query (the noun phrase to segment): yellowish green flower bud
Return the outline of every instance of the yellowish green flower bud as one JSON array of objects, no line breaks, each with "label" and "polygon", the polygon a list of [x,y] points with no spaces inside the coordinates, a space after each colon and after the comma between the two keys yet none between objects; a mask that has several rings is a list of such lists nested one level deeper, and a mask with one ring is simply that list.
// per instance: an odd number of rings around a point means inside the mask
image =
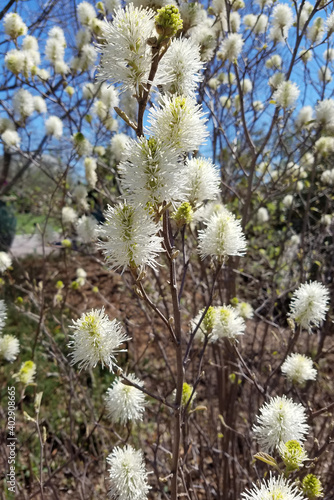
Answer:
[{"label": "yellowish green flower bud", "polygon": [[25,385],[29,385],[29,384],[33,383],[34,378],[36,371],[36,366],[34,362],[32,361],[25,361],[21,366],[20,371],[16,374],[13,376]]},{"label": "yellowish green flower bud", "polygon": [[56,289],[60,290],[65,287],[64,286],[64,285],[62,281],[60,280],[58,281],[57,281],[56,285]]},{"label": "yellowish green flower bud", "polygon": [[156,27],[157,33],[165,38],[170,38],[176,34],[183,26],[183,23],[180,15],[179,10],[176,6],[172,5],[169,5],[157,10],[158,13],[155,18]]},{"label": "yellowish green flower bud", "polygon": [[307,455],[301,444],[296,440],[291,440],[279,446],[279,452],[282,459],[287,469],[287,472],[298,470],[302,465],[303,461],[307,460]]},{"label": "yellowish green flower bud", "polygon": [[96,3],[96,8],[98,11],[100,13],[104,15],[105,15],[106,11],[105,13],[105,8],[103,2],[100,1]]},{"label": "yellowish green flower bud", "polygon": [[71,97],[74,95],[75,91],[75,90],[72,86],[68,86],[65,88],[65,92]]},{"label": "yellowish green flower bud", "polygon": [[16,303],[20,305],[21,304],[23,303],[23,298],[19,296],[18,298],[17,296]]},{"label": "yellowish green flower bud", "polygon": [[193,387],[190,385],[186,383],[183,384],[182,394],[182,398],[181,402],[182,406],[186,406],[191,397],[192,395],[192,398],[192,399],[191,403],[188,405],[188,409],[190,408],[191,404],[196,395],[196,393],[193,394],[193,397],[192,394],[193,390]]},{"label": "yellowish green flower bud", "polygon": [[95,285],[92,289],[93,294],[94,293],[98,293],[99,291],[98,287],[96,286]]},{"label": "yellowish green flower bud", "polygon": [[71,248],[72,244],[70,240],[68,239],[63,239],[61,243],[63,247],[67,248]]},{"label": "yellowish green flower bud", "polygon": [[210,306],[203,320],[203,328],[205,332],[209,335],[212,331],[213,330],[216,316],[216,311],[214,307]]},{"label": "yellowish green flower bud", "polygon": [[185,225],[190,223],[193,219],[193,210],[191,206],[188,202],[184,202],[176,211],[172,216],[172,217],[176,222],[178,226],[178,227],[182,227]]},{"label": "yellowish green flower bud", "polygon": [[78,290],[80,288],[80,284],[76,281],[73,281],[71,284],[71,288],[74,290]]},{"label": "yellowish green flower bud", "polygon": [[307,474],[302,481],[302,490],[305,495],[311,500],[312,500],[318,497],[322,497],[323,495],[323,489],[320,481],[316,476],[312,474]]}]

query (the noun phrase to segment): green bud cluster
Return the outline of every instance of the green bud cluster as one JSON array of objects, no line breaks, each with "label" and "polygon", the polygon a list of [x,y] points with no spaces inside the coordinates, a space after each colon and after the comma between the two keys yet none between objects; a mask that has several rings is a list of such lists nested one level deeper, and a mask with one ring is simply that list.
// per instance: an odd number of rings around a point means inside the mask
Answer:
[{"label": "green bud cluster", "polygon": [[176,6],[172,5],[168,5],[156,11],[158,12],[155,18],[155,24],[157,32],[165,38],[170,38],[176,34],[183,26],[183,22],[180,15],[179,10]]},{"label": "green bud cluster", "polygon": [[307,474],[302,481],[302,489],[304,494],[311,500],[315,498],[323,496],[323,489],[320,481],[316,476],[312,474]]},{"label": "green bud cluster", "polygon": [[214,326],[216,314],[216,311],[214,307],[210,306],[203,320],[203,323],[204,331],[206,331],[209,335],[212,331]]},{"label": "green bud cluster", "polygon": [[190,223],[193,219],[193,210],[189,202],[183,202],[173,215],[173,219],[174,219],[179,227],[183,227],[185,225]]},{"label": "green bud cluster", "polygon": [[[182,395],[182,399],[181,402],[182,406],[186,406],[188,403],[189,399],[190,399],[192,394],[193,388],[192,386],[186,383],[183,383]],[[194,398],[196,393],[194,393],[193,398]],[[190,406],[189,404],[188,409]]]},{"label": "green bud cluster", "polygon": [[283,444],[279,448],[280,455],[287,469],[287,473],[299,469],[303,462],[307,457],[307,455],[302,446],[297,440],[291,440]]}]

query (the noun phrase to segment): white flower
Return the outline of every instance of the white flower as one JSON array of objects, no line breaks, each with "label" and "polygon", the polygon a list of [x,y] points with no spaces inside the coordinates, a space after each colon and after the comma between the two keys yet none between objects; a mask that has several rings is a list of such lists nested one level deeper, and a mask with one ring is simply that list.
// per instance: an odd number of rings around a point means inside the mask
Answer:
[{"label": "white flower", "polygon": [[253,430],[262,449],[267,452],[270,452],[278,447],[281,443],[285,443],[290,440],[304,441],[309,428],[306,422],[307,418],[304,407],[300,404],[294,403],[292,399],[288,399],[284,394],[282,397],[277,396],[274,398],[270,398],[269,402],[263,404],[259,411],[261,413],[256,418],[258,425],[254,425]]},{"label": "white flower", "polygon": [[73,208],[64,206],[62,209],[62,220],[64,224],[69,224],[74,223],[77,219],[77,214]]},{"label": "white flower", "polygon": [[236,304],[236,309],[241,317],[245,319],[249,319],[253,318],[254,314],[253,308],[252,307],[250,303],[239,301],[237,305]]},{"label": "white flower", "polygon": [[20,349],[19,342],[17,338],[11,335],[5,335],[2,337],[0,337],[0,357],[2,357],[8,361],[8,362],[12,362],[16,359]]},{"label": "white flower", "polygon": [[16,75],[17,75],[22,72],[24,66],[25,60],[23,51],[20,51],[16,49],[11,49],[13,50],[8,51],[5,56],[5,63],[7,68]]},{"label": "white flower", "polygon": [[91,4],[86,1],[82,1],[77,7],[77,12],[79,20],[82,25],[90,25],[92,21],[96,16],[96,13],[94,8]]},{"label": "white flower", "polygon": [[299,57],[301,58],[305,65],[306,64],[311,60],[312,60],[313,56],[312,51],[310,49],[306,50],[307,49],[302,49],[299,53]]},{"label": "white flower", "polygon": [[313,110],[312,106],[305,106],[300,109],[300,110],[298,115],[296,119],[296,126],[298,129],[309,128],[313,125],[307,123],[313,120]]},{"label": "white flower", "polygon": [[114,156],[115,156],[116,162],[119,162],[121,160],[122,154],[129,140],[129,136],[123,133],[119,133],[121,134],[116,134],[112,137],[111,142],[111,150]]},{"label": "white flower", "polygon": [[282,203],[285,208],[290,208],[292,206],[294,198],[293,199],[293,195],[289,194],[283,198]]},{"label": "white flower", "polygon": [[284,74],[279,72],[278,72],[273,75],[273,76],[269,78],[268,83],[272,88],[272,89],[276,90],[279,86],[281,84],[284,82]]},{"label": "white flower", "polygon": [[199,231],[199,251],[202,259],[209,255],[223,258],[230,256],[244,255],[246,250],[246,241],[241,226],[240,221],[236,219],[234,215],[226,209],[224,209],[219,213],[213,214],[208,222],[204,222],[207,227],[203,230]]},{"label": "white flower", "polygon": [[[117,379],[108,390],[105,399],[108,416],[113,423],[120,423],[121,425],[125,425],[130,421],[142,420],[143,414],[145,407],[145,396],[143,392],[127,383],[122,381],[122,379]],[[143,382],[137,378],[132,374],[128,374],[126,378],[139,386],[143,386]]]},{"label": "white flower", "polygon": [[222,59],[232,61],[240,56],[243,46],[244,42],[241,34],[233,33],[227,36],[222,42],[218,54]]},{"label": "white flower", "polygon": [[270,38],[274,41],[279,41],[283,42],[287,38],[289,30],[293,23],[294,18],[293,17],[293,13],[290,7],[286,4],[282,4],[278,3],[274,8],[272,13],[273,17],[272,23],[272,27],[270,31]]},{"label": "white flower", "polygon": [[194,217],[195,222],[205,221],[209,220],[214,213],[222,213],[226,210],[223,204],[218,201],[213,201],[215,202],[210,202],[196,210]]},{"label": "white flower", "polygon": [[199,46],[190,39],[182,38],[184,39],[173,39],[170,46],[161,61],[158,68],[157,78],[162,80],[163,77],[159,75],[163,74],[168,82],[163,87],[166,92],[186,96],[194,97],[199,83],[202,79],[200,72],[203,68],[203,63],[201,63]]},{"label": "white flower", "polygon": [[80,51],[79,64],[79,69],[82,71],[86,71],[90,68],[94,66],[96,61],[97,55],[97,53],[95,49],[90,43],[83,45],[83,46]]},{"label": "white flower", "polygon": [[54,65],[58,61],[63,61],[64,56],[65,52],[66,42],[63,30],[60,27],[56,26],[49,31],[48,37],[45,48],[45,54],[47,59]]},{"label": "white flower", "polygon": [[318,103],[315,109],[317,122],[325,128],[329,128],[334,127],[334,99],[326,99]]},{"label": "white flower", "polygon": [[325,26],[326,24],[327,35],[329,36],[334,33],[334,12],[333,12],[327,17]]},{"label": "white flower", "polygon": [[202,204],[206,200],[212,200],[216,199],[220,191],[220,173],[218,169],[210,160],[201,157],[199,158],[193,158],[186,161],[187,177],[187,186],[189,190],[189,194],[187,196],[187,200],[194,206]]},{"label": "white flower", "polygon": [[5,300],[0,299],[0,334],[2,330],[5,324],[5,323],[7,316],[7,307],[4,301]]},{"label": "white flower", "polygon": [[328,48],[330,49],[326,49],[323,54],[324,59],[328,62],[332,62],[334,59],[334,49],[332,48]]},{"label": "white flower", "polygon": [[94,97],[95,97],[98,91],[98,87],[96,87],[93,83],[89,82],[88,82],[84,84],[82,88],[82,94],[84,99],[86,100],[90,100]]},{"label": "white flower", "polygon": [[264,207],[260,207],[257,212],[256,216],[258,223],[262,224],[268,221],[269,219],[269,215],[268,210]]},{"label": "white flower", "polygon": [[315,143],[314,146],[316,151],[320,154],[324,156],[326,156],[330,153],[334,151],[334,138],[332,137],[328,137],[322,136],[324,137],[320,137]]},{"label": "white flower", "polygon": [[91,188],[95,188],[97,181],[97,176],[96,171],[97,167],[97,163],[95,159],[91,157],[87,157],[84,161],[85,171],[85,176],[88,183]]},{"label": "white flower", "polygon": [[154,106],[154,110],[151,109],[148,120],[151,125],[149,131],[152,134],[180,152],[188,152],[196,150],[203,144],[208,134],[205,124],[207,120],[204,117],[201,106],[194,100],[189,97],[183,97],[175,96],[171,97],[164,95],[160,101],[160,107]]},{"label": "white flower", "polygon": [[63,135],[63,125],[61,120],[56,116],[50,116],[45,122],[45,127],[47,136],[48,135],[53,136],[58,139]]},{"label": "white flower", "polygon": [[261,34],[265,32],[267,28],[268,22],[268,17],[264,14],[257,15],[251,14],[249,14],[244,16],[243,21],[245,25],[246,26],[252,29],[252,31],[256,34]]},{"label": "white flower", "polygon": [[47,106],[45,101],[43,97],[39,96],[34,96],[33,99],[34,110],[38,113],[46,113],[47,111]]},{"label": "white flower", "polygon": [[260,486],[253,484],[253,490],[247,490],[241,494],[241,499],[246,500],[306,500],[295,484],[288,481],[285,477],[281,476],[277,477],[270,476],[269,480],[262,480]]},{"label": "white flower", "polygon": [[18,133],[14,130],[6,130],[1,136],[2,141],[9,147],[13,146],[18,147],[19,147],[21,140],[21,139]]},{"label": "white flower", "polygon": [[77,221],[76,228],[78,236],[83,243],[89,243],[96,240],[97,236],[97,232],[98,226],[96,219],[93,217],[84,215]]},{"label": "white flower", "polygon": [[298,86],[294,83],[290,81],[284,81],[278,85],[277,90],[273,93],[273,98],[279,106],[283,107],[284,109],[294,107],[297,100],[300,92]]},{"label": "white flower", "polygon": [[90,43],[91,39],[91,33],[89,29],[85,28],[83,28],[78,31],[75,37],[76,42],[76,46],[79,50],[80,51],[83,46]]},{"label": "white flower", "polygon": [[282,373],[286,376],[288,380],[289,380],[295,384],[302,384],[308,380],[316,380],[317,370],[313,368],[313,363],[312,359],[308,357],[298,353],[293,353],[288,356],[283,364],[281,368]]},{"label": "white flower", "polygon": [[321,179],[320,177],[321,182],[330,186],[333,186],[334,184],[334,169],[330,169],[332,170],[325,170],[321,175]]},{"label": "white flower", "polygon": [[[214,53],[216,46],[216,36],[212,18],[207,18],[202,22],[195,26],[190,30],[191,34],[191,38],[194,42],[200,46],[201,57],[202,61],[210,61]],[[191,5],[197,5],[196,4]],[[201,10],[204,11],[204,9]]]},{"label": "white flower", "polygon": [[128,142],[123,153],[123,159],[120,163],[118,168],[121,174],[121,180],[123,188],[128,191],[128,198],[133,205],[141,204],[144,206],[148,203],[154,205],[159,204],[185,200],[185,194],[187,179],[186,175],[187,171],[185,165],[178,162],[178,153],[174,150],[164,145],[159,141],[154,138],[147,139],[143,137],[136,141],[130,139]]},{"label": "white flower", "polygon": [[12,265],[12,260],[8,253],[0,251],[0,273],[2,273]]},{"label": "white flower", "polygon": [[34,103],[32,94],[28,91],[22,88],[21,88],[13,95],[13,107],[15,112],[23,118],[29,117],[34,111]]},{"label": "white flower", "polygon": [[91,154],[93,148],[91,144],[88,139],[86,139],[82,133],[78,132],[72,136],[73,143],[76,150],[79,156],[87,156]]},{"label": "white flower", "polygon": [[119,8],[114,14],[113,23],[106,22],[103,35],[106,40],[106,44],[99,47],[99,49],[102,53],[98,76],[99,80],[109,80],[115,83],[119,83],[123,90],[130,88],[138,92],[140,86],[147,84],[148,76],[152,61],[151,47],[147,44],[147,40],[154,35],[155,26],[154,23],[154,11],[152,10],[134,7],[132,2],[124,8],[126,9]]},{"label": "white flower", "polygon": [[324,23],[323,18],[319,17],[314,20],[313,25],[308,27],[307,32],[307,38],[314,44],[321,42],[325,34]]},{"label": "white flower", "polygon": [[18,373],[13,375],[14,379],[15,378],[25,385],[28,385],[33,384],[35,375],[36,373],[36,366],[34,362],[30,360],[23,363],[22,364],[19,372]]},{"label": "white flower", "polygon": [[312,326],[319,327],[321,322],[325,320],[326,313],[329,308],[328,301],[329,303],[329,291],[325,286],[318,282],[309,282],[311,283],[302,284],[293,294],[291,299],[289,316],[298,324],[302,327],[311,331]]},{"label": "white flower", "polygon": [[277,69],[281,68],[282,63],[282,59],[280,55],[276,54],[274,54],[271,58],[267,60],[265,66],[269,69]]},{"label": "white flower", "polygon": [[110,113],[112,111],[114,107],[118,106],[119,102],[118,92],[117,92],[116,88],[111,85],[109,85],[105,83],[103,83],[100,88],[99,92],[99,96],[102,102],[104,103]]},{"label": "white flower", "polygon": [[120,204],[114,207],[108,206],[108,210],[104,214],[106,218],[106,223],[102,225],[99,231],[100,236],[104,237],[108,241],[100,241],[99,245],[112,269],[122,268],[123,270],[128,266],[135,267],[147,265],[153,268],[156,267],[155,259],[162,250],[161,244],[162,238],[157,236],[158,228],[146,210],[141,207],[135,207],[125,204]]},{"label": "white flower", "polygon": [[322,66],[318,71],[318,77],[320,82],[329,82],[332,80],[332,76],[331,72],[329,68],[325,66]]},{"label": "white flower", "polygon": [[243,335],[246,327],[244,320],[239,314],[238,310],[229,305],[224,305],[217,308],[217,313],[215,318],[214,325],[212,333],[213,338],[224,338],[235,339],[238,335]]},{"label": "white flower", "polygon": [[19,36],[25,35],[27,32],[27,27],[20,16],[16,13],[7,13],[4,18],[4,29],[5,33],[13,39],[15,40]]},{"label": "white flower", "polygon": [[108,366],[111,373],[117,365],[115,355],[120,352],[125,352],[127,349],[120,349],[121,345],[130,339],[124,332],[120,323],[115,319],[110,321],[103,308],[99,310],[96,309],[84,314],[76,321],[72,320],[73,324],[69,327],[73,330],[72,339],[67,346],[73,351],[69,354],[72,358],[71,365],[78,363],[80,369],[94,368],[100,361],[103,369],[104,365]]},{"label": "white flower", "polygon": [[79,206],[84,210],[88,210],[87,196],[88,194],[87,189],[83,184],[79,184],[74,188],[73,192],[73,196],[76,200]]},{"label": "white flower", "polygon": [[144,460],[142,451],[138,450],[136,451],[131,445],[127,445],[122,449],[116,446],[112,453],[107,457],[107,461],[110,467],[109,470],[111,484],[110,493],[111,498],[116,500],[146,500],[148,492],[150,488],[147,482],[147,473],[145,469]]}]

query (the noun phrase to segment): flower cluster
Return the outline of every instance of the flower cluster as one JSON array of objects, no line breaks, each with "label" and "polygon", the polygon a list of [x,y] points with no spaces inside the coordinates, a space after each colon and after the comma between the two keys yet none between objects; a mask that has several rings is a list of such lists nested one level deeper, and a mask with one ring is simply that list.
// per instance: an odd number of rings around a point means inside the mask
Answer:
[{"label": "flower cluster", "polygon": [[117,379],[108,390],[105,399],[107,412],[109,417],[114,424],[118,422],[123,425],[130,421],[142,420],[143,414],[145,407],[145,396],[142,391],[131,385],[132,382],[139,386],[143,386],[143,382],[132,374],[127,374],[127,381],[123,381],[122,379]]}]

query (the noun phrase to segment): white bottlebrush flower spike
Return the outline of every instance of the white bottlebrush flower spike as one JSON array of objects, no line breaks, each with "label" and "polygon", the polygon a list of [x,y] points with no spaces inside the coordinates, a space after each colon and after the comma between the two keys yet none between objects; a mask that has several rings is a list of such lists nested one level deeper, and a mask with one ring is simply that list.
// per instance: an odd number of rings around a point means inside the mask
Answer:
[{"label": "white bottlebrush flower spike", "polygon": [[92,21],[96,16],[96,13],[94,8],[91,4],[86,1],[82,1],[77,7],[77,12],[79,20],[82,25],[90,25]]},{"label": "white bottlebrush flower spike", "polygon": [[[19,342],[17,338],[11,335],[4,335],[2,338],[0,335],[0,356],[9,362],[13,362],[16,359],[20,349]],[[1,322],[1,317],[0,320]]]},{"label": "white bottlebrush flower spike", "polygon": [[119,349],[123,343],[130,339],[124,332],[121,324],[115,319],[111,321],[108,317],[103,308],[99,310],[97,309],[84,314],[76,321],[72,320],[73,324],[69,327],[73,330],[72,339],[67,346],[73,351],[69,354],[72,358],[71,365],[78,363],[80,369],[94,368],[100,361],[103,369],[104,365],[108,366],[111,373],[117,366],[115,354],[126,351],[126,349]]},{"label": "white bottlebrush flower spike", "polygon": [[62,221],[64,224],[68,224],[75,223],[77,219],[77,214],[73,208],[69,207],[63,207],[62,210]]},{"label": "white bottlebrush flower spike", "polygon": [[244,255],[246,251],[246,240],[242,230],[240,221],[236,219],[234,215],[225,208],[218,213],[214,213],[208,221],[203,223],[207,226],[204,230],[199,231],[199,251],[202,259],[209,255],[214,257],[223,258],[230,256]]},{"label": "white bottlebrush flower spike", "polygon": [[[122,382],[122,379],[117,379],[108,390],[105,399],[108,416],[113,423],[120,423],[121,425],[125,425],[130,421],[142,420],[143,414],[145,407],[145,394],[135,387]],[[137,378],[132,374],[128,374],[127,379],[139,386],[143,386],[143,382]]]},{"label": "white bottlebrush flower spike", "polygon": [[155,269],[156,265],[155,259],[162,250],[161,244],[162,238],[157,236],[158,228],[148,213],[144,208],[131,206],[127,204],[120,204],[114,207],[109,206],[105,214],[106,221],[99,230],[99,235],[107,241],[99,241],[99,246],[102,250],[111,269],[124,269],[128,266],[135,267],[139,267],[147,265]]},{"label": "white bottlebrush flower spike", "polygon": [[199,158],[193,158],[186,161],[187,177],[187,184],[189,191],[187,199],[193,206],[200,205],[206,200],[214,200],[217,198],[220,191],[220,173],[218,169],[210,160],[201,157]]},{"label": "white bottlebrush flower spike", "polygon": [[143,137],[136,141],[130,139],[123,153],[123,161],[120,162],[118,169],[121,175],[121,182],[123,187],[127,192],[127,197],[133,205],[141,204],[144,206],[149,203],[154,206],[167,202],[183,201],[185,198],[185,188],[187,181],[186,175],[187,171],[183,163],[178,163],[178,153],[174,150],[166,146],[154,138],[147,139]]},{"label": "white bottlebrush flower spike", "polygon": [[239,301],[237,305],[236,304],[236,309],[241,317],[245,319],[252,319],[254,315],[254,311],[252,305],[247,302]]},{"label": "white bottlebrush flower spike", "polygon": [[232,61],[236,59],[240,56],[243,46],[244,42],[241,34],[233,33],[223,40],[220,47],[219,51],[218,56],[225,60],[226,59]]},{"label": "white bottlebrush flower spike", "polygon": [[3,20],[5,34],[9,36],[13,39],[15,40],[16,39],[20,36],[25,35],[27,32],[27,27],[20,16],[16,13],[7,13],[4,18],[4,22]]},{"label": "white bottlebrush flower spike", "polygon": [[334,99],[326,99],[318,103],[315,109],[316,115],[316,120],[319,124],[320,125],[326,129],[327,128],[334,128]]},{"label": "white bottlebrush flower spike", "polygon": [[154,35],[155,31],[154,17],[156,13],[152,10],[134,7],[132,2],[124,8],[120,8],[115,11],[112,23],[106,22],[104,28],[103,35],[106,40],[106,44],[99,47],[102,54],[98,77],[101,81],[108,80],[114,83],[119,83],[123,90],[129,88],[133,91],[138,92],[141,85],[145,85],[148,80],[148,76],[152,61],[152,54],[151,47],[147,44],[147,40]]},{"label": "white bottlebrush flower spike", "polygon": [[203,63],[201,63],[199,46],[190,39],[176,39],[172,40],[171,44],[161,61],[158,68],[157,78],[162,80],[164,74],[168,82],[163,87],[166,92],[179,95],[194,97],[198,87],[198,83],[203,79],[200,73],[203,68]]},{"label": "white bottlebrush flower spike", "polygon": [[56,116],[50,116],[45,122],[46,135],[53,136],[58,139],[63,135],[63,125],[61,120]]},{"label": "white bottlebrush flower spike", "polygon": [[318,282],[309,282],[311,283],[302,284],[292,295],[290,306],[290,317],[302,328],[308,329],[310,333],[312,326],[319,327],[321,322],[325,320],[326,313],[329,307],[328,303],[329,301],[329,291],[325,286]]},{"label": "white bottlebrush flower spike", "polygon": [[5,300],[0,299],[0,333],[1,333],[4,327],[7,316],[7,307],[4,301]]},{"label": "white bottlebrush flower spike", "polygon": [[172,96],[174,97],[163,96],[160,101],[160,107],[155,106],[151,111],[148,120],[151,125],[149,129],[149,133],[164,141],[165,144],[169,144],[180,152],[190,152],[198,149],[204,142],[208,134],[205,124],[207,120],[205,119],[201,106],[197,104],[195,100],[188,97]]},{"label": "white bottlebrush flower spike", "polygon": [[148,473],[146,472],[142,450],[135,450],[131,445],[127,445],[122,449],[116,446],[112,453],[107,457],[107,461],[110,467],[109,469],[110,481],[110,489],[109,493],[111,498],[115,500],[146,500],[148,492],[150,488],[147,482]]},{"label": "white bottlebrush flower spike", "polygon": [[39,96],[34,96],[33,98],[34,110],[38,113],[42,114],[47,112],[47,106],[45,101],[43,97]]},{"label": "white bottlebrush flower spike", "polygon": [[111,140],[111,150],[116,160],[117,163],[121,160],[123,152],[129,140],[129,136],[123,133],[119,133],[114,135]]},{"label": "white bottlebrush flower spike", "polygon": [[0,273],[2,273],[12,265],[12,260],[8,253],[0,251]]},{"label": "white bottlebrush flower spike", "polygon": [[295,384],[301,385],[308,380],[316,380],[317,370],[313,368],[313,363],[312,359],[308,357],[298,353],[293,353],[288,356],[283,364],[281,368],[282,373],[286,376],[288,380]]},{"label": "white bottlebrush flower spike", "polygon": [[243,500],[307,500],[298,489],[296,485],[290,482],[282,476],[274,477],[271,474],[269,480],[262,480],[260,486],[253,484],[252,490],[247,490],[240,495]]},{"label": "white bottlebrush flower spike", "polygon": [[217,313],[215,318],[213,331],[212,334],[213,338],[223,338],[236,339],[239,335],[243,335],[246,327],[245,323],[243,318],[239,315],[238,310],[229,305],[224,305],[217,308]]},{"label": "white bottlebrush flower spike", "polygon": [[294,107],[299,96],[300,92],[298,86],[294,82],[286,81],[279,84],[276,91],[274,92],[273,97],[277,104],[285,109],[289,108]]},{"label": "white bottlebrush flower spike", "polygon": [[32,94],[28,91],[22,88],[14,94],[13,99],[13,105],[14,111],[24,119],[30,116],[34,111],[34,102]]},{"label": "white bottlebrush flower spike", "polygon": [[76,228],[79,239],[84,243],[87,244],[96,240],[97,238],[97,233],[98,225],[96,220],[94,217],[90,216],[83,215],[76,223]]},{"label": "white bottlebrush flower spike", "polygon": [[9,147],[19,147],[21,140],[21,139],[18,133],[14,130],[10,130],[8,129],[1,134],[1,138],[4,143]]},{"label": "white bottlebrush flower spike", "polygon": [[256,417],[258,425],[254,425],[253,430],[258,441],[263,451],[270,452],[275,449],[281,444],[291,440],[304,441],[306,437],[309,427],[306,422],[307,419],[304,407],[283,395],[282,397],[277,396],[272,398],[259,409],[260,414]]}]

